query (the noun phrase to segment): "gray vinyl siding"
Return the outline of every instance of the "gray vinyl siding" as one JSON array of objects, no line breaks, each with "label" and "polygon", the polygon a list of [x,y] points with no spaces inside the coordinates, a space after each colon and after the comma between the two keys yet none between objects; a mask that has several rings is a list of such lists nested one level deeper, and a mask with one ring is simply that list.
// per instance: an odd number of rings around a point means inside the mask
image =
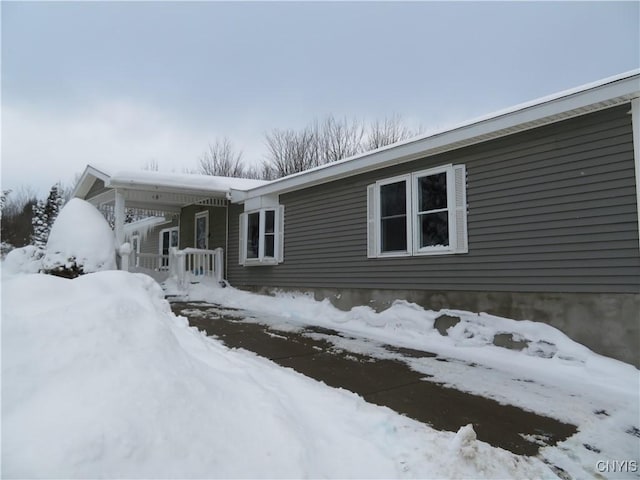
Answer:
[{"label": "gray vinyl siding", "polygon": [[[238,263],[238,218],[243,206],[231,206],[229,219],[229,281],[236,286],[264,286],[268,287],[406,289],[513,292],[565,292],[640,293],[640,259],[630,105],[624,105],[461,149],[281,195],[280,203],[285,206],[285,262],[277,266],[241,267]],[[450,163],[467,165],[468,228],[469,254],[368,259],[366,187],[377,180]]]},{"label": "gray vinyl siding", "polygon": [[195,205],[191,205],[181,209],[180,236],[180,248],[195,247],[195,242],[194,238],[195,232],[195,214],[205,211],[209,212],[209,234],[208,241],[209,249],[221,248],[226,249],[226,207],[207,207]]},{"label": "gray vinyl siding", "polygon": [[178,227],[179,223],[177,218],[172,221],[153,227],[155,228],[150,229],[145,238],[140,240],[140,253],[145,253],[158,254],[160,251],[160,232],[165,229],[169,228]]}]

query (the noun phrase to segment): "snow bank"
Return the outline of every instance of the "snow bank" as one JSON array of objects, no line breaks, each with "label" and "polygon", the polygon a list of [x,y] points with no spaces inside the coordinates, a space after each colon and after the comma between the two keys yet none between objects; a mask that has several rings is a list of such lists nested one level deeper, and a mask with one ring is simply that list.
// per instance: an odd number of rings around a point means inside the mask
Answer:
[{"label": "snow bank", "polygon": [[38,273],[42,267],[42,259],[44,255],[44,251],[41,249],[32,245],[11,250],[4,259],[3,266],[3,271],[10,273]]},{"label": "snow bank", "polygon": [[142,478],[243,478],[361,477],[534,478],[554,476],[540,460],[520,457],[477,441],[469,427],[457,435],[434,430],[382,407],[370,405],[354,394],[329,387],[242,350],[231,350],[187,325],[186,320],[173,316],[158,285],[147,276],[111,270],[82,276],[72,280],[43,275],[19,275],[3,278],[2,370],[3,398],[2,476],[6,477],[91,478],[95,477]]},{"label": "snow bank", "polygon": [[43,260],[43,268],[48,271],[60,268],[72,269],[75,265],[82,268],[83,273],[87,273],[105,270],[112,270],[116,268],[115,257],[116,247],[114,233],[100,212],[89,203],[78,198],[72,198],[60,212],[50,232],[46,248],[46,254]]}]

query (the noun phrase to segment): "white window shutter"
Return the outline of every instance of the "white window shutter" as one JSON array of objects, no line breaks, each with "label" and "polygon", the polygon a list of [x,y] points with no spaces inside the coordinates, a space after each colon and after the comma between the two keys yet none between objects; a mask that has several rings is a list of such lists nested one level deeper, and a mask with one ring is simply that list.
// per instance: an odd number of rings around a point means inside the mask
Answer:
[{"label": "white window shutter", "polygon": [[247,213],[241,213],[239,219],[239,264],[244,266],[246,258],[246,237]]},{"label": "white window shutter", "polygon": [[377,189],[375,184],[372,184],[367,187],[367,254],[368,258],[376,258],[378,254],[377,224],[376,220],[377,216],[376,212],[377,208],[376,193]]},{"label": "white window shutter", "polygon": [[277,234],[276,259],[278,263],[282,263],[284,260],[284,206],[280,205],[277,210]]},{"label": "white window shutter", "polygon": [[455,208],[456,234],[456,253],[468,253],[467,214],[466,183],[467,183],[466,170],[464,165],[454,165]]}]

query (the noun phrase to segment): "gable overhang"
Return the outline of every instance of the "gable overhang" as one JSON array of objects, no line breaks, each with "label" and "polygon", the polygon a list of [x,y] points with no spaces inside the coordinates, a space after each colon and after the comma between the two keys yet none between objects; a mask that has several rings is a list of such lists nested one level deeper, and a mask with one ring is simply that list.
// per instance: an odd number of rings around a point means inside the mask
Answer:
[{"label": "gable overhang", "polygon": [[[84,199],[97,207],[108,205],[115,205],[116,193],[121,194],[128,207],[161,212],[172,214],[179,213],[182,207],[193,204],[198,204],[206,206],[225,206],[229,195],[228,189],[208,189],[182,185],[155,183],[151,181],[137,181],[117,174],[113,176],[108,174],[105,170],[88,164],[81,176],[73,192],[73,196]],[[97,179],[104,183],[104,190],[88,197]]]},{"label": "gable overhang", "polygon": [[634,99],[640,97],[640,69],[629,72],[513,107],[457,126],[440,132],[398,143],[339,161],[275,180],[265,185],[245,191],[231,190],[231,202],[242,203],[252,198],[268,195],[278,195],[347,177],[473,145],[619,105],[629,103]]},{"label": "gable overhang", "polygon": [[100,180],[106,184],[110,177],[110,176],[104,169],[91,165],[87,165],[80,177],[72,193],[72,197],[84,199],[94,184],[96,180]]}]

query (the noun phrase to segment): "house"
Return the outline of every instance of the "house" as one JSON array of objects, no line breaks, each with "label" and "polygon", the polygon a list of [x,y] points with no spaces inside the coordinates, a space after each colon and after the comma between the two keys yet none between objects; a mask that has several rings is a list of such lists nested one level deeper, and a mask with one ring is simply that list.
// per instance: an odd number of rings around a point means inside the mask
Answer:
[{"label": "house", "polygon": [[[156,174],[158,182],[143,184],[124,174],[107,178],[85,172],[76,194],[99,205],[101,196],[121,210],[125,202],[163,210],[168,205],[178,217],[179,247],[221,247],[224,252],[224,277],[235,287],[262,291],[273,288],[309,291],[344,308],[364,303],[382,309],[396,299],[406,299],[432,309],[448,308],[469,310],[549,323],[595,351],[639,365],[640,313],[640,237],[639,233],[640,173],[640,72],[633,71],[531,102],[451,128],[266,183],[253,184],[218,179],[200,180],[196,189]],[[208,242],[199,241],[198,224],[207,232]]]}]

